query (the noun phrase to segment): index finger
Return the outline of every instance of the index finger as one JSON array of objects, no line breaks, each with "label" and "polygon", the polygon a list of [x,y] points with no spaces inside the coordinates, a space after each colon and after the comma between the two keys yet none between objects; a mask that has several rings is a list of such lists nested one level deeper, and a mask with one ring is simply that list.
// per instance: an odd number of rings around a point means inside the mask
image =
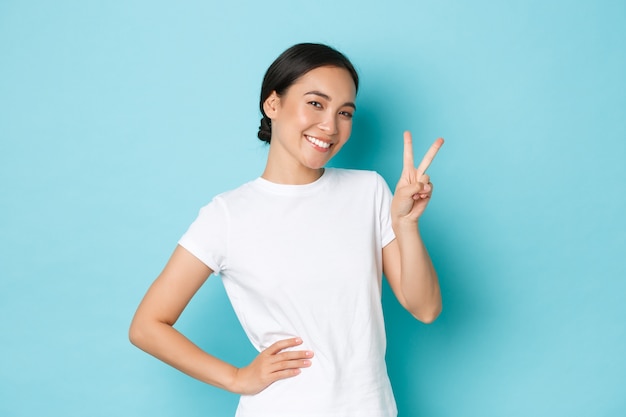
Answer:
[{"label": "index finger", "polygon": [[417,168],[419,175],[423,175],[430,165],[434,159],[434,158],[444,142],[443,138],[438,138],[431,146],[427,152]]},{"label": "index finger", "polygon": [[403,163],[403,172],[408,172],[408,170],[412,170],[414,167],[412,140],[411,132],[405,130],[404,135],[404,140]]}]

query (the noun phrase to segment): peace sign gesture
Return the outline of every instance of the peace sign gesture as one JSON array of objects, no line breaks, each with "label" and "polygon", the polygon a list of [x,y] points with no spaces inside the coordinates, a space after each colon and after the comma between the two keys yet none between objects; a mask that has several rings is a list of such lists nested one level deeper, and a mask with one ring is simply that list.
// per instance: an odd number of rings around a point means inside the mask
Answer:
[{"label": "peace sign gesture", "polygon": [[410,132],[406,131],[404,134],[404,145],[403,168],[402,173],[397,185],[391,206],[391,215],[393,220],[406,220],[417,222],[418,218],[422,215],[432,195],[433,187],[429,176],[425,173],[444,142],[443,138],[438,138],[432,145],[416,169],[414,165],[412,138]]}]

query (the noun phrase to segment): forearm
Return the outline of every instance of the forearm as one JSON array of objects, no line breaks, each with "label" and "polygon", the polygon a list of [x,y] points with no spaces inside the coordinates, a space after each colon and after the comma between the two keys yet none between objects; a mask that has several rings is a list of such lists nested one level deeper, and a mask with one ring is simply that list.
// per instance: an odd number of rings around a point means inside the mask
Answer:
[{"label": "forearm", "polygon": [[405,307],[412,315],[421,321],[428,323],[433,322],[442,310],[442,302],[438,277],[427,250],[421,238],[417,222],[397,220],[392,223],[398,244],[400,256],[400,287],[404,301]]},{"label": "forearm", "polygon": [[232,392],[236,391],[234,386],[237,368],[205,352],[170,325],[166,323],[156,321],[148,323],[135,323],[131,326],[130,337],[131,342],[139,348],[186,374],[203,382]]}]

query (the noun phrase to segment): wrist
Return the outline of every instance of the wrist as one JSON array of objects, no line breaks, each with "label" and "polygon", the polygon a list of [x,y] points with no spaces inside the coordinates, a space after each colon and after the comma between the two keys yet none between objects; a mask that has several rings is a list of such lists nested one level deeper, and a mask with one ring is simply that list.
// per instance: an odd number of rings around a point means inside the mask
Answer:
[{"label": "wrist", "polygon": [[242,394],[242,388],[240,381],[240,377],[239,379],[241,369],[233,366],[228,375],[227,382],[224,387],[226,390],[236,394]]},{"label": "wrist", "polygon": [[419,228],[419,218],[413,219],[405,217],[397,217],[392,219],[392,227],[394,231],[399,230],[408,230],[413,231]]}]

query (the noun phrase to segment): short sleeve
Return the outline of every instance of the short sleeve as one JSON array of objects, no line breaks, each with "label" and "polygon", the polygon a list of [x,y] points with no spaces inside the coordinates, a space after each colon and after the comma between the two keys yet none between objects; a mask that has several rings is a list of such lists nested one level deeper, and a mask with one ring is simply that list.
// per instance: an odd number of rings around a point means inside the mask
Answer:
[{"label": "short sleeve", "polygon": [[178,242],[178,244],[187,250],[214,271],[218,275],[225,267],[228,242],[228,228],[229,222],[228,213],[223,201],[217,197],[207,205],[200,209],[198,216]]},{"label": "short sleeve", "polygon": [[391,191],[385,180],[378,174],[376,174],[377,182],[377,198],[379,214],[381,243],[383,248],[395,239],[395,235],[392,228],[390,210],[392,195]]}]

